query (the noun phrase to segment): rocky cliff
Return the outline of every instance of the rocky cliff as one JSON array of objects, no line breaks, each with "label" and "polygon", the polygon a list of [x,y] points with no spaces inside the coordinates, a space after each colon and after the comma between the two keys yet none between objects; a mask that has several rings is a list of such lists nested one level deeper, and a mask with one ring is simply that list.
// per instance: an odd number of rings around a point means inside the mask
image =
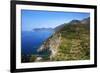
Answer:
[{"label": "rocky cliff", "polygon": [[39,52],[46,50],[49,50],[51,52],[50,55],[50,59],[52,59],[52,57],[53,57],[57,54],[59,45],[60,45],[61,41],[61,34],[59,33],[55,33],[57,34],[53,34],[48,40],[44,42],[42,46],[38,49],[38,53]]}]

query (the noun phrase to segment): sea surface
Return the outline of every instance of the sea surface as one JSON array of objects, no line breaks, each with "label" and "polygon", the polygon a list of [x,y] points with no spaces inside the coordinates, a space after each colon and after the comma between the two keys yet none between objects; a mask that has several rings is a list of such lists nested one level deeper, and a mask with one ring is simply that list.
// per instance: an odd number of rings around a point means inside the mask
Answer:
[{"label": "sea surface", "polygon": [[39,30],[35,31],[37,30],[27,31],[22,31],[21,36],[21,54],[25,56],[26,55],[32,55],[33,53],[33,55],[37,54],[37,50],[43,43],[45,41],[54,33],[54,30],[48,30],[44,29],[46,30]]}]

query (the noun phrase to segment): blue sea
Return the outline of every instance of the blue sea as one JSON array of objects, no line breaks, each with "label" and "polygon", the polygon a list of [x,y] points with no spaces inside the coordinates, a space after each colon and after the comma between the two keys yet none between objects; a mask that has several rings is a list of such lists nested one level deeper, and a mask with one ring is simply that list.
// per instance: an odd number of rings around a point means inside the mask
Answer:
[{"label": "blue sea", "polygon": [[21,53],[24,55],[28,55],[37,54],[37,50],[43,43],[45,41],[55,32],[52,30],[39,30],[37,31],[33,30],[31,31],[22,31],[21,36]]}]

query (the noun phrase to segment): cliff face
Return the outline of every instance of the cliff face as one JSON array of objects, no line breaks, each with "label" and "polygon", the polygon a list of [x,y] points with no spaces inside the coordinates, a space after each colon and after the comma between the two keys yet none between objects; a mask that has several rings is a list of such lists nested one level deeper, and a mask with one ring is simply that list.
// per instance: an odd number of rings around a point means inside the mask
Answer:
[{"label": "cliff face", "polygon": [[51,52],[50,57],[50,59],[56,55],[58,51],[58,48],[61,42],[61,34],[59,33],[55,33],[57,34],[53,34],[48,40],[44,42],[42,46],[38,49],[38,53],[39,52],[46,50],[49,50]]},{"label": "cliff face", "polygon": [[45,51],[43,50],[48,50],[50,52],[49,59],[50,60],[55,61],[70,60],[85,60],[90,58],[90,28],[89,30],[90,24],[90,19],[88,18],[86,19],[85,19],[81,21],[77,20],[79,21],[76,20],[74,21],[71,21],[71,23],[66,23],[55,28],[55,32],[56,31],[50,38],[48,38],[38,50],[38,52]]}]

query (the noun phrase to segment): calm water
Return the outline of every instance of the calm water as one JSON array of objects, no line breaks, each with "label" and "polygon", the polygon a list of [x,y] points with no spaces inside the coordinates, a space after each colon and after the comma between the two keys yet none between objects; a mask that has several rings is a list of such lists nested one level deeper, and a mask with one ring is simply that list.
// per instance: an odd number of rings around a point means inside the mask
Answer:
[{"label": "calm water", "polygon": [[26,55],[37,54],[37,49],[42,45],[44,41],[48,39],[53,33],[53,30],[44,30],[38,31],[40,30],[36,31],[22,31],[21,40],[21,46],[22,50],[21,50],[23,55]]}]

